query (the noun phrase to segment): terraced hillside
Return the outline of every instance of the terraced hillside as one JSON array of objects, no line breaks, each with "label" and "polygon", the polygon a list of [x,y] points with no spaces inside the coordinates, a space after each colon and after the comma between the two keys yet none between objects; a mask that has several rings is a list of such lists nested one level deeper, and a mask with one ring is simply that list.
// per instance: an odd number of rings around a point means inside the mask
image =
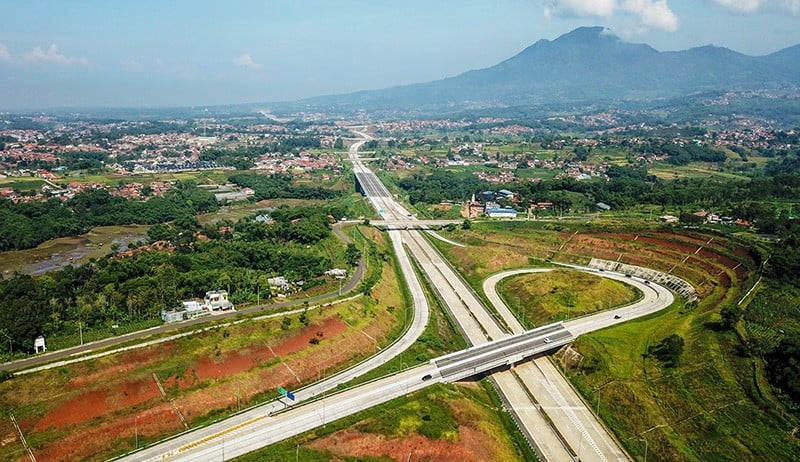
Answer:
[{"label": "terraced hillside", "polygon": [[[513,267],[550,265],[547,260],[586,264],[596,258],[654,269],[686,280],[698,290],[698,301],[686,305],[682,299],[661,313],[581,337],[553,358],[634,458],[652,460],[675,461],[744,460],[800,460],[800,443],[794,435],[797,422],[777,403],[754,360],[742,354],[742,342],[735,332],[723,327],[719,312],[722,307],[737,303],[758,277],[759,258],[744,244],[721,235],[692,230],[664,229],[612,231],[549,223],[504,222],[473,225],[470,230],[456,230],[446,236],[469,245],[463,248],[436,243],[477,291],[486,275]],[[663,353],[670,337],[680,346],[669,359]]]}]

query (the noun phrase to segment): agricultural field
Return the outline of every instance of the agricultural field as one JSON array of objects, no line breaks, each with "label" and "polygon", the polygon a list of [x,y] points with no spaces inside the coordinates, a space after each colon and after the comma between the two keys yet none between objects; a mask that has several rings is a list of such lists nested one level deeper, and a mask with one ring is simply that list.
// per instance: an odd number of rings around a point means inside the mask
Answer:
[{"label": "agricultural field", "polygon": [[[745,244],[721,235],[664,228],[629,230],[608,228],[598,229],[583,225],[572,229],[565,223],[475,223],[469,230],[459,229],[447,234],[452,239],[469,244],[465,249],[436,243],[477,291],[486,275],[508,268],[547,265],[546,259],[584,264],[592,258],[600,258],[647,267],[677,275],[693,284],[700,296],[698,303],[685,304],[680,300],[664,312],[581,337],[571,347],[581,360],[569,361],[558,355],[555,359],[569,379],[606,422],[629,453],[641,460],[648,446],[648,460],[797,460],[800,456],[800,444],[791,431],[797,425],[771,397],[769,387],[751,359],[741,355],[741,342],[735,333],[722,328],[719,313],[721,307],[738,301],[757,278],[756,258]],[[651,354],[652,348],[675,333],[686,342],[677,364],[667,364]]]},{"label": "agricultural field", "polygon": [[[261,401],[272,399],[278,386],[292,389],[317,380],[370,355],[399,335],[407,318],[403,293],[393,265],[387,260],[381,269],[382,277],[369,296],[291,316],[255,320],[219,328],[145,348],[59,368],[14,377],[0,384],[0,399],[3,414],[14,415],[38,460],[102,460],[157,440],[190,427],[200,425]],[[0,460],[25,460],[27,456],[7,418],[0,426]]]}]

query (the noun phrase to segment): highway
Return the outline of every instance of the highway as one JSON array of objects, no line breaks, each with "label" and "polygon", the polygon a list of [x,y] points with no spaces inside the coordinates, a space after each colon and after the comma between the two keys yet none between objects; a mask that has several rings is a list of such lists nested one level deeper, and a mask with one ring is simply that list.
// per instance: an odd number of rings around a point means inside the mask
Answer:
[{"label": "highway", "polygon": [[[521,430],[529,439],[541,457],[549,461],[571,461],[579,457],[585,461],[627,460],[625,454],[613,438],[587,408],[577,393],[560,373],[545,359],[538,362],[523,362],[511,370],[495,372],[492,377],[498,391]],[[523,327],[503,303],[493,305],[498,316],[489,311],[462,278],[419,232],[410,229],[401,233],[410,254],[415,258],[468,342],[475,345],[523,332]],[[357,152],[351,150],[350,157],[360,185],[384,220],[416,220],[404,207],[397,203],[376,176],[358,161]]]},{"label": "highway", "polygon": [[[408,256],[415,258],[461,331],[472,346],[467,350],[438,358],[426,364],[319,399],[319,394],[386,361],[407,347],[392,346],[366,364],[295,392],[297,402],[273,401],[202,429],[187,433],[126,457],[121,460],[217,460],[243,454],[438,382],[455,381],[505,365],[513,366],[492,373],[492,378],[507,408],[543,459],[550,461],[596,461],[625,460],[629,459],[568,383],[546,358],[526,362],[522,359],[565,345],[581,333],[606,327],[616,321],[609,312],[543,327],[527,333],[503,302],[495,303],[493,312],[484,307],[479,298],[417,230],[389,230],[389,235],[405,278],[409,284],[415,308],[414,326],[402,337],[417,339],[410,332],[418,329],[417,337],[427,322],[427,304]],[[408,211],[395,201],[377,177],[359,162],[357,150],[370,136],[360,133],[362,140],[351,146],[350,157],[356,175],[366,195],[384,220],[413,220]],[[654,293],[626,309],[623,321],[668,306],[673,295],[659,286],[638,281],[645,289]],[[628,284],[635,282],[622,276]]]}]

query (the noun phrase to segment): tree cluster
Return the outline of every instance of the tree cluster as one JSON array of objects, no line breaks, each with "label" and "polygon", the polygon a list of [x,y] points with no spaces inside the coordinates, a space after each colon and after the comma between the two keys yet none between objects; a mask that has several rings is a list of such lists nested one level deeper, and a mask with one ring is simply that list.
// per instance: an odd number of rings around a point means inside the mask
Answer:
[{"label": "tree cluster", "polygon": [[[108,256],[79,267],[68,266],[62,270],[33,278],[27,275],[16,275],[0,282],[0,290],[5,295],[0,301],[0,322],[15,351],[30,350],[34,337],[76,330],[78,322],[85,328],[159,318],[161,310],[177,306],[183,300],[201,297],[207,290],[226,289],[235,303],[255,300],[257,291],[266,292],[266,275],[281,275],[292,281],[307,281],[304,287],[313,286],[317,278],[333,266],[331,260],[310,245],[330,235],[329,212],[342,213],[326,207],[291,208],[282,207],[271,212],[275,223],[268,225],[247,217],[234,224],[224,222],[221,228],[234,230],[219,232],[220,225],[208,225],[197,232],[190,232],[197,224],[185,223],[186,231],[181,240],[172,242],[171,250],[159,250],[142,247],[133,250],[131,255],[117,254]],[[358,249],[348,250],[348,262],[357,262]],[[212,239],[198,239],[201,234]]]},{"label": "tree cluster", "polygon": [[321,187],[315,187],[293,184],[293,179],[291,175],[281,175],[279,174],[267,175],[248,173],[242,173],[231,176],[229,180],[233,183],[243,187],[248,187],[254,190],[256,200],[272,199],[279,198],[316,199],[328,200],[338,196],[342,193]]},{"label": "tree cluster", "polygon": [[213,194],[198,188],[194,184],[179,182],[162,197],[155,197],[146,202],[131,201],[111,194],[106,189],[92,189],[81,192],[65,202],[55,198],[45,202],[18,203],[14,204],[9,201],[0,201],[0,251],[35,247],[42,242],[53,238],[81,234],[96,226],[134,224],[150,224],[161,223],[203,212],[216,210],[217,204]]}]

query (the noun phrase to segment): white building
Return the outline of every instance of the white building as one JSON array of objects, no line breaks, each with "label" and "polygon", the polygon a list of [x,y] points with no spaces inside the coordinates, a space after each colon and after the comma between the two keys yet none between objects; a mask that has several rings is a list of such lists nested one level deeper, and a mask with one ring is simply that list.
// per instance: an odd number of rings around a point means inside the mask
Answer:
[{"label": "white building", "polygon": [[516,210],[509,208],[486,208],[486,215],[491,218],[516,218],[517,214]]},{"label": "white building", "polygon": [[46,348],[45,339],[44,337],[40,335],[34,341],[34,347],[35,353],[43,353],[47,351]]},{"label": "white building", "polygon": [[196,301],[184,301],[179,308],[172,310],[163,310],[161,313],[161,317],[164,322],[174,322],[196,318],[210,314],[210,310],[206,305],[202,305]]},{"label": "white building", "polygon": [[204,300],[204,305],[211,311],[224,310],[233,310],[234,306],[228,299],[228,291],[218,290],[206,292]]},{"label": "white building", "polygon": [[347,270],[338,268],[334,268],[324,272],[325,275],[333,277],[337,279],[342,279],[346,278],[347,274]]}]

